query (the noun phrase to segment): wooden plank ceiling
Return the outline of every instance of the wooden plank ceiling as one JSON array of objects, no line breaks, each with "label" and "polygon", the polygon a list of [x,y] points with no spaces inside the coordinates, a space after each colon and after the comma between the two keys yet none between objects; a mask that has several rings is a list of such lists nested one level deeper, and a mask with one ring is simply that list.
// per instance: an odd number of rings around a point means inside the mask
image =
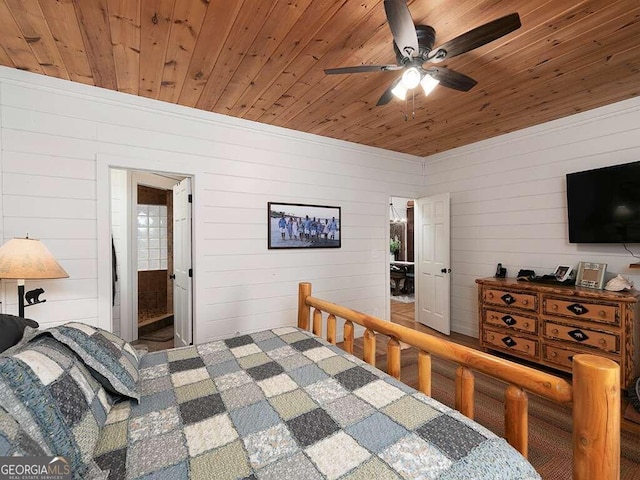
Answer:
[{"label": "wooden plank ceiling", "polygon": [[376,101],[399,72],[325,76],[324,68],[369,64],[395,63],[391,37],[381,0],[0,0],[0,64],[15,68],[246,119],[411,154],[424,156],[639,95],[640,89],[640,4],[635,0],[466,0],[415,0],[408,3],[414,22],[433,26],[437,31],[436,46],[481,24],[513,12],[519,12],[523,27],[503,38],[440,64],[475,78],[479,85],[465,93],[439,86],[428,98],[417,92],[414,101],[394,101],[376,108]]}]

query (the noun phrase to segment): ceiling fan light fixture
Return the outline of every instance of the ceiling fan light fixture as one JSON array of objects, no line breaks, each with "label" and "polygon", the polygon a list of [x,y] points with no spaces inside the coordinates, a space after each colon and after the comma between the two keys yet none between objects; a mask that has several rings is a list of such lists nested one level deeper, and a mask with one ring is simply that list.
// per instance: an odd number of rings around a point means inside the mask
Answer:
[{"label": "ceiling fan light fixture", "polygon": [[421,87],[422,86],[425,96],[428,96],[433,90],[440,82],[440,81],[429,74],[426,74],[422,79],[420,82]]},{"label": "ceiling fan light fixture", "polygon": [[417,68],[413,67],[410,67],[403,73],[401,82],[407,91],[416,87],[420,84],[421,75]]},{"label": "ceiling fan light fixture", "polygon": [[401,81],[397,83],[397,84],[391,91],[392,94],[397,98],[401,100],[405,100],[408,89],[404,86],[402,81]]}]

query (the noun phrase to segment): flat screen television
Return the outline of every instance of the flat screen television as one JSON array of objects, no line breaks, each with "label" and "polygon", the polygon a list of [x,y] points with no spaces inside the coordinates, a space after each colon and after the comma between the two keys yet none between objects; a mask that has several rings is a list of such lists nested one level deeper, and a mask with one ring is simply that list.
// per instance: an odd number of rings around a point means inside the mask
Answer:
[{"label": "flat screen television", "polygon": [[579,172],[566,174],[567,190],[569,243],[640,243],[640,161],[626,164]]}]

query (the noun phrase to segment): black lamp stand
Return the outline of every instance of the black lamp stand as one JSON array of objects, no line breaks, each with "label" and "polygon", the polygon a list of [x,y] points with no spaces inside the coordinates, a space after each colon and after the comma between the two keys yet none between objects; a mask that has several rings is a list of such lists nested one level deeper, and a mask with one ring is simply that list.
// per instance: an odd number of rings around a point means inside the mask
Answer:
[{"label": "black lamp stand", "polygon": [[46,302],[46,299],[42,300],[38,299],[40,294],[44,293],[44,290],[40,288],[32,290],[26,293],[28,300],[25,305],[25,291],[24,280],[18,280],[18,316],[24,318],[24,311],[25,307],[26,307]]}]

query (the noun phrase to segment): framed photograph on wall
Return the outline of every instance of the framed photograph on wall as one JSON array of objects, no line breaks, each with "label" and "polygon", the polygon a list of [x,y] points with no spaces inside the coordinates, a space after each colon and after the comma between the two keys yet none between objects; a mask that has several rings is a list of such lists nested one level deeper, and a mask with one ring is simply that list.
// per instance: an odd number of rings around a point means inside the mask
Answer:
[{"label": "framed photograph on wall", "polygon": [[286,203],[268,202],[268,249],[319,248],[340,248],[342,231],[341,220],[341,207]]},{"label": "framed photograph on wall", "polygon": [[579,286],[597,289],[603,289],[604,280],[607,264],[605,263],[580,262],[578,268],[576,279],[576,286]]}]

